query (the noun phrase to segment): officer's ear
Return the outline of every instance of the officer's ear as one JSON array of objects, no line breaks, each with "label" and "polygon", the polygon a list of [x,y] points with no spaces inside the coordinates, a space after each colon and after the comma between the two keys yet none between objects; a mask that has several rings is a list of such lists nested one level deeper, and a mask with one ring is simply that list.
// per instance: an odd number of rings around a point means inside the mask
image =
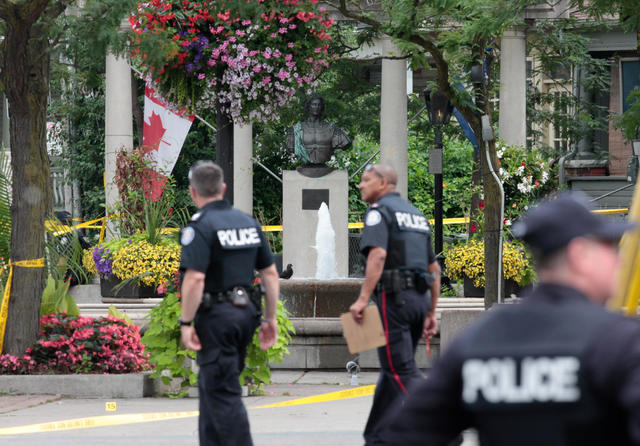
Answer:
[{"label": "officer's ear", "polygon": [[190,185],[189,186],[189,190],[191,198],[195,201],[197,194],[194,187]]},{"label": "officer's ear", "polygon": [[227,187],[226,183],[223,182],[222,185],[221,190],[221,194],[223,198],[224,198],[226,191]]}]

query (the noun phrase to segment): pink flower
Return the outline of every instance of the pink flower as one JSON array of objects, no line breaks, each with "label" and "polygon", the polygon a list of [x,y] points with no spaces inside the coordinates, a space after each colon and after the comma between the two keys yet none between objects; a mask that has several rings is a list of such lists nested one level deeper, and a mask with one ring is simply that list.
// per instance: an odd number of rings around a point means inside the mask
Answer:
[{"label": "pink flower", "polygon": [[[199,75],[197,76],[199,80],[201,80],[205,78],[205,74],[203,73],[199,73],[201,74],[197,74]],[[166,288],[165,286],[165,291],[161,293],[158,294],[164,294],[162,293],[166,292]]]},{"label": "pink flower", "polygon": [[287,33],[287,28],[285,27],[281,27],[283,28],[279,28],[278,32],[281,34],[283,34]]},{"label": "pink flower", "polygon": [[283,70],[279,71],[276,76],[282,80],[286,79],[290,76],[289,72],[287,72]]},{"label": "pink flower", "polygon": [[253,67],[253,71],[256,73],[260,73],[262,71],[262,67],[259,65],[257,65]]},{"label": "pink flower", "polygon": [[265,85],[270,83],[271,81],[271,77],[269,76],[267,76],[262,79],[262,83],[265,84]]},{"label": "pink flower", "polygon": [[290,48],[293,48],[294,47],[294,43],[292,42],[290,42],[286,45]]}]

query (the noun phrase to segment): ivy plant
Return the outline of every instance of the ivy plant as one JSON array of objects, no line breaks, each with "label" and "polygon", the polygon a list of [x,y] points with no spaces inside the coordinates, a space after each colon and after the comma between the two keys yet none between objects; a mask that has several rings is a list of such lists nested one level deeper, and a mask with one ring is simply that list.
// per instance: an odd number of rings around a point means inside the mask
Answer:
[{"label": "ivy plant", "polygon": [[[179,382],[179,390],[169,395],[175,397],[185,397],[190,386],[195,386],[197,382],[197,375],[190,366],[188,359],[195,360],[196,353],[183,347],[180,341],[180,328],[178,322],[181,309],[177,293],[171,292],[163,299],[161,303],[153,308],[150,313],[149,329],[143,334],[142,341],[150,354],[149,361],[153,368],[152,378],[160,378],[166,386],[174,379]],[[240,384],[249,386],[250,394],[261,393],[263,384],[270,382],[271,373],[270,364],[276,362],[281,362],[288,351],[287,347],[295,330],[289,318],[289,313],[279,301],[277,310],[278,340],[275,345],[265,352],[259,348],[258,331],[248,348],[245,367],[240,376]]]},{"label": "ivy plant", "polygon": [[195,360],[196,352],[184,348],[181,344],[181,334],[178,320],[181,310],[180,303],[176,292],[169,293],[161,302],[150,311],[149,329],[143,334],[142,341],[150,354],[149,361],[153,368],[152,378],[160,378],[165,385],[169,385],[172,378],[178,381],[180,391],[169,396],[185,397],[189,387],[197,384],[197,375],[192,370],[187,359]]},{"label": "ivy plant", "polygon": [[253,395],[263,393],[262,387],[266,383],[271,383],[271,373],[270,364],[275,363],[280,363],[289,352],[287,346],[295,333],[294,327],[289,318],[290,314],[284,306],[283,302],[279,300],[277,306],[276,317],[278,329],[278,338],[276,343],[269,349],[265,351],[260,349],[259,339],[257,329],[247,351],[247,356],[245,362],[245,367],[240,376],[240,384],[249,386],[249,393]]}]

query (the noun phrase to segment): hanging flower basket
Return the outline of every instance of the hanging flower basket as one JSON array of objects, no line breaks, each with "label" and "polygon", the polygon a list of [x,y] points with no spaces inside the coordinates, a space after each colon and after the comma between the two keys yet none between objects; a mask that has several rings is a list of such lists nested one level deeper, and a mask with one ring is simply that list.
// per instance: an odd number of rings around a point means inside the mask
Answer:
[{"label": "hanging flower basket", "polygon": [[245,5],[230,11],[225,2],[211,1],[194,2],[189,0],[153,0],[138,4],[137,10],[128,18],[134,32],[131,41],[131,59],[147,74],[149,83],[178,109],[185,107],[191,110],[215,110],[227,114],[236,122],[257,121],[265,122],[278,118],[277,110],[292,100],[297,90],[310,90],[316,85],[318,73],[329,64],[329,29],[333,23],[327,12],[317,5],[318,1],[260,0],[247,0]]}]

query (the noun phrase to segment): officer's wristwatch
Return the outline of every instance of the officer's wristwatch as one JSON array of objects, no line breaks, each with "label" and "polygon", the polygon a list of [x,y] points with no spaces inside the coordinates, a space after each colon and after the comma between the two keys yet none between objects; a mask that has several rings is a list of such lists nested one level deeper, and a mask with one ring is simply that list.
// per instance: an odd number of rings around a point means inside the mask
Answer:
[{"label": "officer's wristwatch", "polygon": [[192,326],[193,322],[193,320],[191,321],[184,321],[180,316],[178,320],[180,326]]}]

